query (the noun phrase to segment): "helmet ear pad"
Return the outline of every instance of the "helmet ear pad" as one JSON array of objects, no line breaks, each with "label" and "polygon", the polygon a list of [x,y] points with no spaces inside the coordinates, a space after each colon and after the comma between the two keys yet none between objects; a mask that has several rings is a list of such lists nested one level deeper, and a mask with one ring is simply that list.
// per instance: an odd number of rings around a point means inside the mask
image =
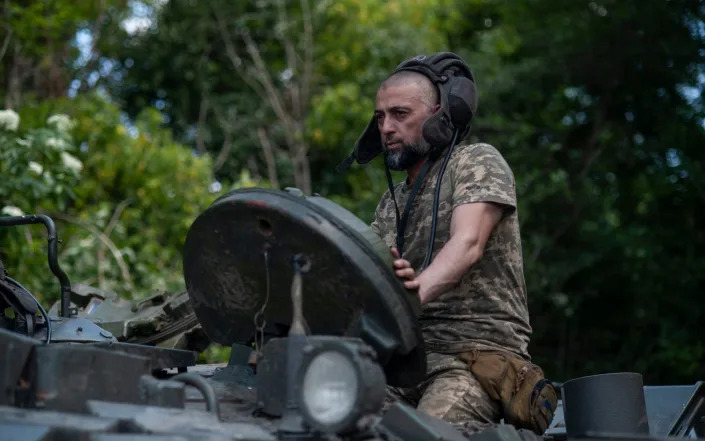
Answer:
[{"label": "helmet ear pad", "polygon": [[452,124],[461,130],[469,125],[473,117],[476,113],[478,104],[477,92],[475,84],[470,78],[461,76],[451,78],[448,84],[448,106]]},{"label": "helmet ear pad", "polygon": [[447,96],[439,90],[439,101],[440,106],[438,110],[424,121],[422,130],[423,138],[433,147],[446,144],[451,138],[453,134],[453,128],[449,112]]},{"label": "helmet ear pad", "polygon": [[438,83],[439,101],[440,106],[439,110],[424,122],[423,131],[423,138],[435,149],[444,147],[451,141],[456,127],[463,136],[477,109],[477,93],[475,84],[470,78],[463,76],[451,77],[444,83]]}]

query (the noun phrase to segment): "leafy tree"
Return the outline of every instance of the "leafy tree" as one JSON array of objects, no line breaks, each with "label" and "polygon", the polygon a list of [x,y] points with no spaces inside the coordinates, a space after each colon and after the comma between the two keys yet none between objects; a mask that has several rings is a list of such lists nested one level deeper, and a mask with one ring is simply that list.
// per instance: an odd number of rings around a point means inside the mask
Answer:
[{"label": "leafy tree", "polygon": [[[0,11],[2,23],[0,42],[0,77],[2,81],[0,92],[6,108],[17,108],[29,97],[42,98],[65,96],[70,84],[74,79],[87,77],[96,67],[98,56],[95,48],[110,22],[107,18],[127,9],[127,0],[105,0],[98,2],[76,2],[68,0],[54,0],[50,1],[24,0],[16,1],[4,0]],[[89,36],[91,43],[87,54],[82,55],[74,43],[78,31],[84,31],[84,35]]]},{"label": "leafy tree", "polygon": [[705,311],[698,305],[705,283],[701,270],[705,261],[698,251],[704,244],[702,210],[694,209],[703,201],[703,111],[701,98],[704,45],[702,5],[690,1],[604,2],[530,1],[518,2],[479,2],[457,3],[466,26],[449,26],[449,40],[475,65],[481,93],[481,112],[474,135],[500,147],[517,174],[525,260],[535,332],[534,354],[554,377],[563,378],[609,370],[642,370],[650,382],[694,381],[704,375],[705,348],[696,330],[705,319]]},{"label": "leafy tree", "polygon": [[[705,348],[697,332],[705,320],[700,298],[705,287],[703,248],[703,149],[703,6],[691,0],[520,0],[387,0],[216,2],[107,1],[80,5],[61,1],[4,2],[0,40],[0,92],[7,106],[21,113],[17,130],[0,129],[0,206],[59,214],[68,274],[134,295],[153,287],[175,287],[182,283],[179,250],[188,224],[216,194],[208,190],[215,177],[227,186],[242,185],[297,186],[329,196],[368,221],[386,184],[380,162],[337,175],[332,168],[346,156],[370,117],[377,84],[402,60],[416,54],[451,49],[471,64],[479,85],[480,107],[469,140],[483,140],[498,146],[515,171],[534,336],[531,352],[554,380],[603,371],[632,370],[644,372],[648,383],[692,382],[705,376]],[[18,234],[0,231],[0,241],[13,266],[29,274],[46,264],[40,233]],[[153,13],[150,27],[131,29],[125,22],[138,6]],[[46,122],[55,113],[67,113],[76,124],[69,132]],[[58,138],[83,167],[68,167],[51,139]],[[80,54],[74,40],[78,34],[90,41],[90,54]],[[31,289],[52,295],[47,283],[38,279],[30,282]],[[76,99],[46,99],[67,94],[70,83]],[[83,93],[94,88],[116,102]],[[0,112],[0,126],[13,118]]]},{"label": "leafy tree", "polygon": [[78,149],[69,131],[73,124],[67,116],[62,114],[50,116],[42,126],[18,131],[20,116],[12,110],[0,111],[0,173],[3,177],[0,187],[0,203],[6,214],[21,215],[28,208],[41,205],[61,210],[65,209],[67,201],[75,198],[74,187],[78,182],[83,165],[75,156]]},{"label": "leafy tree", "polygon": [[[42,212],[51,215],[57,222],[62,240],[60,259],[72,279],[115,291],[126,297],[140,297],[156,289],[183,289],[180,251],[190,224],[217,194],[209,190],[213,181],[210,160],[206,157],[197,157],[187,148],[174,142],[169,132],[161,127],[161,116],[154,111],[147,111],[139,117],[135,129],[121,124],[118,108],[95,95],[70,100],[47,101],[21,109],[22,121],[43,121],[56,111],[71,113],[73,127],[70,135],[53,126],[17,132],[0,138],[0,154],[3,179],[0,183],[0,198],[5,206],[17,207],[26,213]],[[21,227],[27,234],[21,235],[14,229],[0,229],[7,267],[31,289],[48,299],[56,298],[55,282],[46,269],[46,250],[43,235],[31,227]],[[30,163],[28,174],[25,164]]]},{"label": "leafy tree", "polygon": [[[437,33],[439,23],[430,12],[445,3],[440,1],[401,1],[382,3],[371,1],[317,2],[314,7],[306,2],[267,1],[254,3],[218,4],[207,2],[191,3],[178,0],[170,2],[158,11],[153,28],[144,33],[117,36],[114,45],[106,44],[102,52],[116,56],[120,68],[109,83],[114,94],[119,97],[130,114],[135,114],[145,106],[154,105],[162,110],[178,137],[203,152],[211,150],[216,158],[216,172],[220,178],[236,175],[245,166],[255,176],[265,176],[272,186],[295,184],[305,190],[336,194],[349,191],[350,185],[331,177],[330,171],[355,139],[352,134],[363,127],[371,112],[374,89],[392,64],[417,53],[440,48],[446,43]],[[391,36],[391,25],[400,36]],[[341,111],[346,113],[344,120],[337,118]]]}]

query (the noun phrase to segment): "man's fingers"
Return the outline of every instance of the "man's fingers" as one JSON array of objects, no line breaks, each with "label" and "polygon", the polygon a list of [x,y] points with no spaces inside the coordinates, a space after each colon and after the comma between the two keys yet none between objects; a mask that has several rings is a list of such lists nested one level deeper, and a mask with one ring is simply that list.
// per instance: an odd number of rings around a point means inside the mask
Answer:
[{"label": "man's fingers", "polygon": [[407,268],[411,267],[410,262],[404,259],[398,259],[394,261],[394,265],[395,267],[400,269],[403,268]]},{"label": "man's fingers", "polygon": [[417,280],[412,280],[414,281],[408,281],[404,282],[404,287],[407,289],[414,290],[419,289],[420,284],[419,283]]},{"label": "man's fingers", "polygon": [[410,279],[414,277],[414,270],[411,268],[406,268],[402,269],[396,270],[396,275],[401,278],[406,278]]},{"label": "man's fingers", "polygon": [[401,258],[397,248],[391,246],[391,251],[395,259],[393,264],[395,268],[395,273],[399,278],[404,279],[408,279],[403,282],[405,289],[416,290],[419,288],[419,282],[415,280],[415,274],[414,270],[411,266],[409,261]]}]

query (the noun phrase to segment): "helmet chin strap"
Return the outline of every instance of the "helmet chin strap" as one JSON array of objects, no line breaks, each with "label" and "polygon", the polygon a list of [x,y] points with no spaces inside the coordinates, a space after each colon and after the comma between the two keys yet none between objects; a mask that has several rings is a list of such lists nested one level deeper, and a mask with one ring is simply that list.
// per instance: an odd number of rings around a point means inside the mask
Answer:
[{"label": "helmet chin strap", "polygon": [[[391,197],[395,207],[396,223],[396,245],[400,256],[403,256],[404,246],[404,235],[406,226],[413,202],[429,169],[436,158],[432,156],[426,161],[415,182],[409,196],[406,202],[403,215],[400,214],[394,191],[394,185],[390,170],[385,161],[385,171],[390,192]],[[421,271],[425,269],[430,263],[432,257],[434,245],[439,201],[441,184],[444,173],[455,145],[459,136],[460,130],[456,128],[450,146],[446,154],[438,174],[434,196],[430,237],[424,262],[422,266]]]}]

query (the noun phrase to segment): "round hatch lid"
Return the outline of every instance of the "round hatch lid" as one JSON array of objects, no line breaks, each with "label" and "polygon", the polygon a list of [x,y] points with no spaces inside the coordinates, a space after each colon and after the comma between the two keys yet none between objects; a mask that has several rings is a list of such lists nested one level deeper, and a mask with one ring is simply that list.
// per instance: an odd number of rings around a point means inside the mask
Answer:
[{"label": "round hatch lid", "polygon": [[[187,235],[184,251],[184,275],[187,289],[200,322],[211,339],[220,344],[250,344],[261,331],[264,338],[286,336],[292,317],[291,288],[294,272],[293,257],[302,254],[308,263],[308,270],[303,275],[303,314],[310,334],[360,337],[376,349],[380,363],[384,366],[389,384],[399,386],[415,384],[425,376],[426,359],[419,327],[416,317],[420,307],[416,293],[407,291],[394,273],[392,267],[393,258],[386,244],[352,213],[321,196],[306,197],[297,190],[241,189],[221,197],[196,219]],[[256,325],[255,318],[266,325],[260,331]]]}]

